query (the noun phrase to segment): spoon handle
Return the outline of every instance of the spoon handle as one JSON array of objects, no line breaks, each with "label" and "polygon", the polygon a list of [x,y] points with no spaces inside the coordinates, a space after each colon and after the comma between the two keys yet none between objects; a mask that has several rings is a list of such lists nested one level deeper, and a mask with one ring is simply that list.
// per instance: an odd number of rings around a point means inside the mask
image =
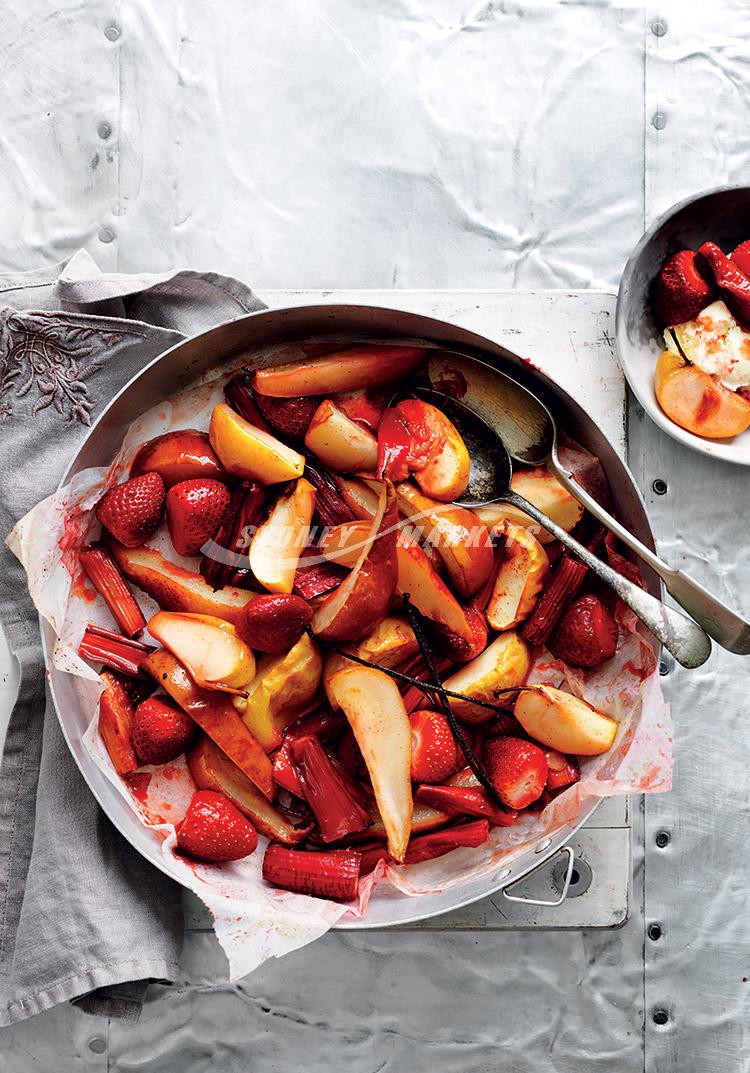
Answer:
[{"label": "spoon handle", "polygon": [[531,517],[546,529],[582,562],[601,580],[612,588],[622,601],[636,614],[652,633],[680,664],[691,668],[701,666],[708,658],[711,651],[711,640],[697,623],[668,607],[650,594],[625,578],[599,559],[531,503],[510,489],[502,496],[502,500],[515,506]]},{"label": "spoon handle", "polygon": [[750,654],[750,624],[683,571],[674,569],[662,560],[625,528],[585,491],[560,464],[558,459],[551,459],[550,463],[556,477],[586,509],[654,570],[664,583],[666,590],[703,628],[722,647],[734,653],[744,655]]}]

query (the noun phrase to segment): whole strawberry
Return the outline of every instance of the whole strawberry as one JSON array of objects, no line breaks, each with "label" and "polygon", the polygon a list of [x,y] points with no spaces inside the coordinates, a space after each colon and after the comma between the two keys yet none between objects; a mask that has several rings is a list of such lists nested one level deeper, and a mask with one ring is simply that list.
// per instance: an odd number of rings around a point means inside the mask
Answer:
[{"label": "whole strawberry", "polygon": [[133,478],[111,488],[104,494],[95,507],[96,516],[101,523],[118,542],[129,548],[139,547],[153,535],[161,520],[165,499],[165,485],[160,475],[154,471]]},{"label": "whole strawberry", "polygon": [[574,601],[565,613],[549,643],[549,648],[556,657],[572,666],[589,669],[596,668],[611,658],[617,649],[618,629],[613,618],[596,595],[586,595]]},{"label": "whole strawberry", "polygon": [[177,846],[182,852],[204,861],[219,862],[238,860],[252,854],[257,847],[258,839],[255,829],[240,811],[223,795],[213,791],[203,790],[195,793],[177,833]]},{"label": "whole strawberry", "polygon": [[540,797],[545,788],[548,774],[548,764],[544,751],[533,743],[516,737],[499,737],[486,741],[484,758],[488,775],[495,790],[503,803],[511,809],[519,810],[527,807]]},{"label": "whole strawberry", "polygon": [[286,653],[299,639],[312,618],[312,608],[307,601],[298,596],[289,594],[267,594],[258,596],[247,604],[241,621],[238,625],[238,631],[245,643],[257,651],[274,654]]},{"label": "whole strawberry", "polygon": [[704,261],[692,250],[683,250],[674,255],[663,265],[656,282],[654,290],[654,309],[657,317],[666,326],[677,325],[693,319],[712,301],[713,289],[711,284],[703,274],[708,271]]},{"label": "whole strawberry", "polygon": [[461,755],[448,722],[443,714],[435,711],[420,709],[410,714],[411,734],[411,779],[416,782],[425,783],[438,783],[450,777],[457,769],[461,761]]},{"label": "whole strawberry", "polygon": [[167,492],[166,502],[167,522],[173,545],[179,554],[189,556],[196,555],[207,541],[214,537],[218,531],[229,506],[231,497],[227,487],[220,481],[204,478],[196,478],[177,483]]},{"label": "whole strawberry", "polygon": [[133,746],[140,762],[146,764],[160,764],[169,762],[184,752],[195,736],[196,725],[188,715],[159,697],[151,697],[140,703],[135,711],[131,734]]},{"label": "whole strawberry", "polygon": [[313,396],[294,398],[277,398],[256,393],[254,398],[257,406],[266,421],[277,434],[295,440],[300,440],[304,438],[315,412],[322,401],[321,397]]}]

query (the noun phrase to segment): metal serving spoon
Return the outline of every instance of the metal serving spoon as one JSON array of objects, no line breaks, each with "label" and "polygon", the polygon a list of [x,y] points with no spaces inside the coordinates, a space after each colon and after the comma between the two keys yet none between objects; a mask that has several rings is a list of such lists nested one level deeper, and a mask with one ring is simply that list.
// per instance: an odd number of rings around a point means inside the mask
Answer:
[{"label": "metal serving spoon", "polygon": [[527,465],[546,465],[555,476],[586,509],[654,570],[663,582],[667,591],[703,628],[722,647],[736,654],[750,654],[750,624],[687,574],[668,565],[625,528],[579,485],[557,456],[557,428],[552,414],[537,396],[505,374],[478,359],[451,352],[449,356],[432,358],[428,370],[429,378],[434,384],[457,372],[464,378],[466,387],[465,402],[497,432],[514,460]]},{"label": "metal serving spoon", "polygon": [[511,489],[512,466],[511,457],[502,438],[474,410],[438,391],[418,388],[415,393],[436,405],[457,427],[471,456],[471,469],[468,487],[458,505],[472,507],[507,501],[535,520],[567,548],[623,600],[678,662],[687,667],[698,667],[706,661],[711,651],[711,641],[704,631],[692,620],[669,608],[650,594],[625,578],[603,562],[531,503]]}]

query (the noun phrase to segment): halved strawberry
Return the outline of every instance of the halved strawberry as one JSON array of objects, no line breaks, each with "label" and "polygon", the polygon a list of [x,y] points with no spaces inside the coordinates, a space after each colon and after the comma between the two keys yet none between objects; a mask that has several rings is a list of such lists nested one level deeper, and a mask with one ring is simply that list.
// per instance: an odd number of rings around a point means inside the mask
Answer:
[{"label": "halved strawberry", "polygon": [[223,795],[213,791],[203,790],[195,793],[177,833],[177,846],[183,852],[202,860],[214,862],[223,862],[236,860],[246,857],[256,849],[258,840],[256,830],[239,810]]},{"label": "halved strawberry", "polygon": [[573,602],[563,616],[549,644],[549,648],[557,658],[573,666],[585,668],[595,668],[610,659],[616,651],[618,636],[618,628],[613,618],[598,598],[591,594],[582,597]]},{"label": "halved strawberry", "polygon": [[256,405],[272,430],[282,436],[295,440],[303,439],[312,420],[313,415],[322,401],[322,397],[316,396],[293,398],[279,398],[262,395],[256,392],[254,397]]},{"label": "halved strawberry", "polygon": [[654,310],[658,319],[668,326],[679,324],[694,319],[713,298],[713,287],[707,278],[708,272],[705,264],[696,252],[691,250],[683,250],[669,258],[662,267],[654,287]]},{"label": "halved strawberry", "polygon": [[411,759],[411,777],[413,781],[423,783],[439,783],[454,773],[458,767],[461,757],[450,727],[446,718],[442,713],[423,709],[415,711],[410,715],[412,752]]},{"label": "halved strawberry", "polygon": [[176,483],[169,491],[166,498],[167,523],[175,550],[180,554],[190,556],[198,554],[205,543],[217,534],[229,506],[231,497],[227,487],[221,482],[213,479],[197,478]]},{"label": "halved strawberry", "polygon": [[151,697],[139,704],[135,711],[132,729],[132,743],[139,760],[146,764],[161,764],[169,762],[184,752],[196,735],[196,724],[186,713],[159,697]]},{"label": "halved strawberry", "polygon": [[750,240],[746,240],[736,247],[731,255],[731,259],[740,269],[744,273],[750,277]]},{"label": "halved strawberry", "polygon": [[512,737],[501,737],[488,740],[485,746],[485,763],[488,775],[501,801],[511,809],[519,810],[525,808],[538,799],[545,788],[548,772],[548,765],[543,749],[531,742]]},{"label": "halved strawberry", "polygon": [[96,516],[101,523],[119,543],[129,548],[139,547],[152,536],[160,522],[165,502],[165,483],[158,473],[150,472],[133,478],[111,488],[104,494],[95,507]]}]

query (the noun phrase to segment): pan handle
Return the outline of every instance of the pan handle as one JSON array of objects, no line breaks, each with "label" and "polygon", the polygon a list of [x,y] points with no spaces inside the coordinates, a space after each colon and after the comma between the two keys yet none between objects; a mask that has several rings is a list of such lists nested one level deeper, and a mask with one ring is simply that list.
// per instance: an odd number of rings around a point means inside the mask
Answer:
[{"label": "pan handle", "polygon": [[[530,872],[521,877],[507,888],[502,889],[502,896],[508,901],[522,904],[554,908],[560,906],[566,899],[570,886],[574,869],[575,855],[573,850],[568,844],[559,848],[553,855],[542,862]],[[537,899],[509,894],[508,890],[518,883],[528,879],[532,875],[541,867],[547,864],[560,854],[567,854],[568,862],[560,895],[556,900]]]}]

